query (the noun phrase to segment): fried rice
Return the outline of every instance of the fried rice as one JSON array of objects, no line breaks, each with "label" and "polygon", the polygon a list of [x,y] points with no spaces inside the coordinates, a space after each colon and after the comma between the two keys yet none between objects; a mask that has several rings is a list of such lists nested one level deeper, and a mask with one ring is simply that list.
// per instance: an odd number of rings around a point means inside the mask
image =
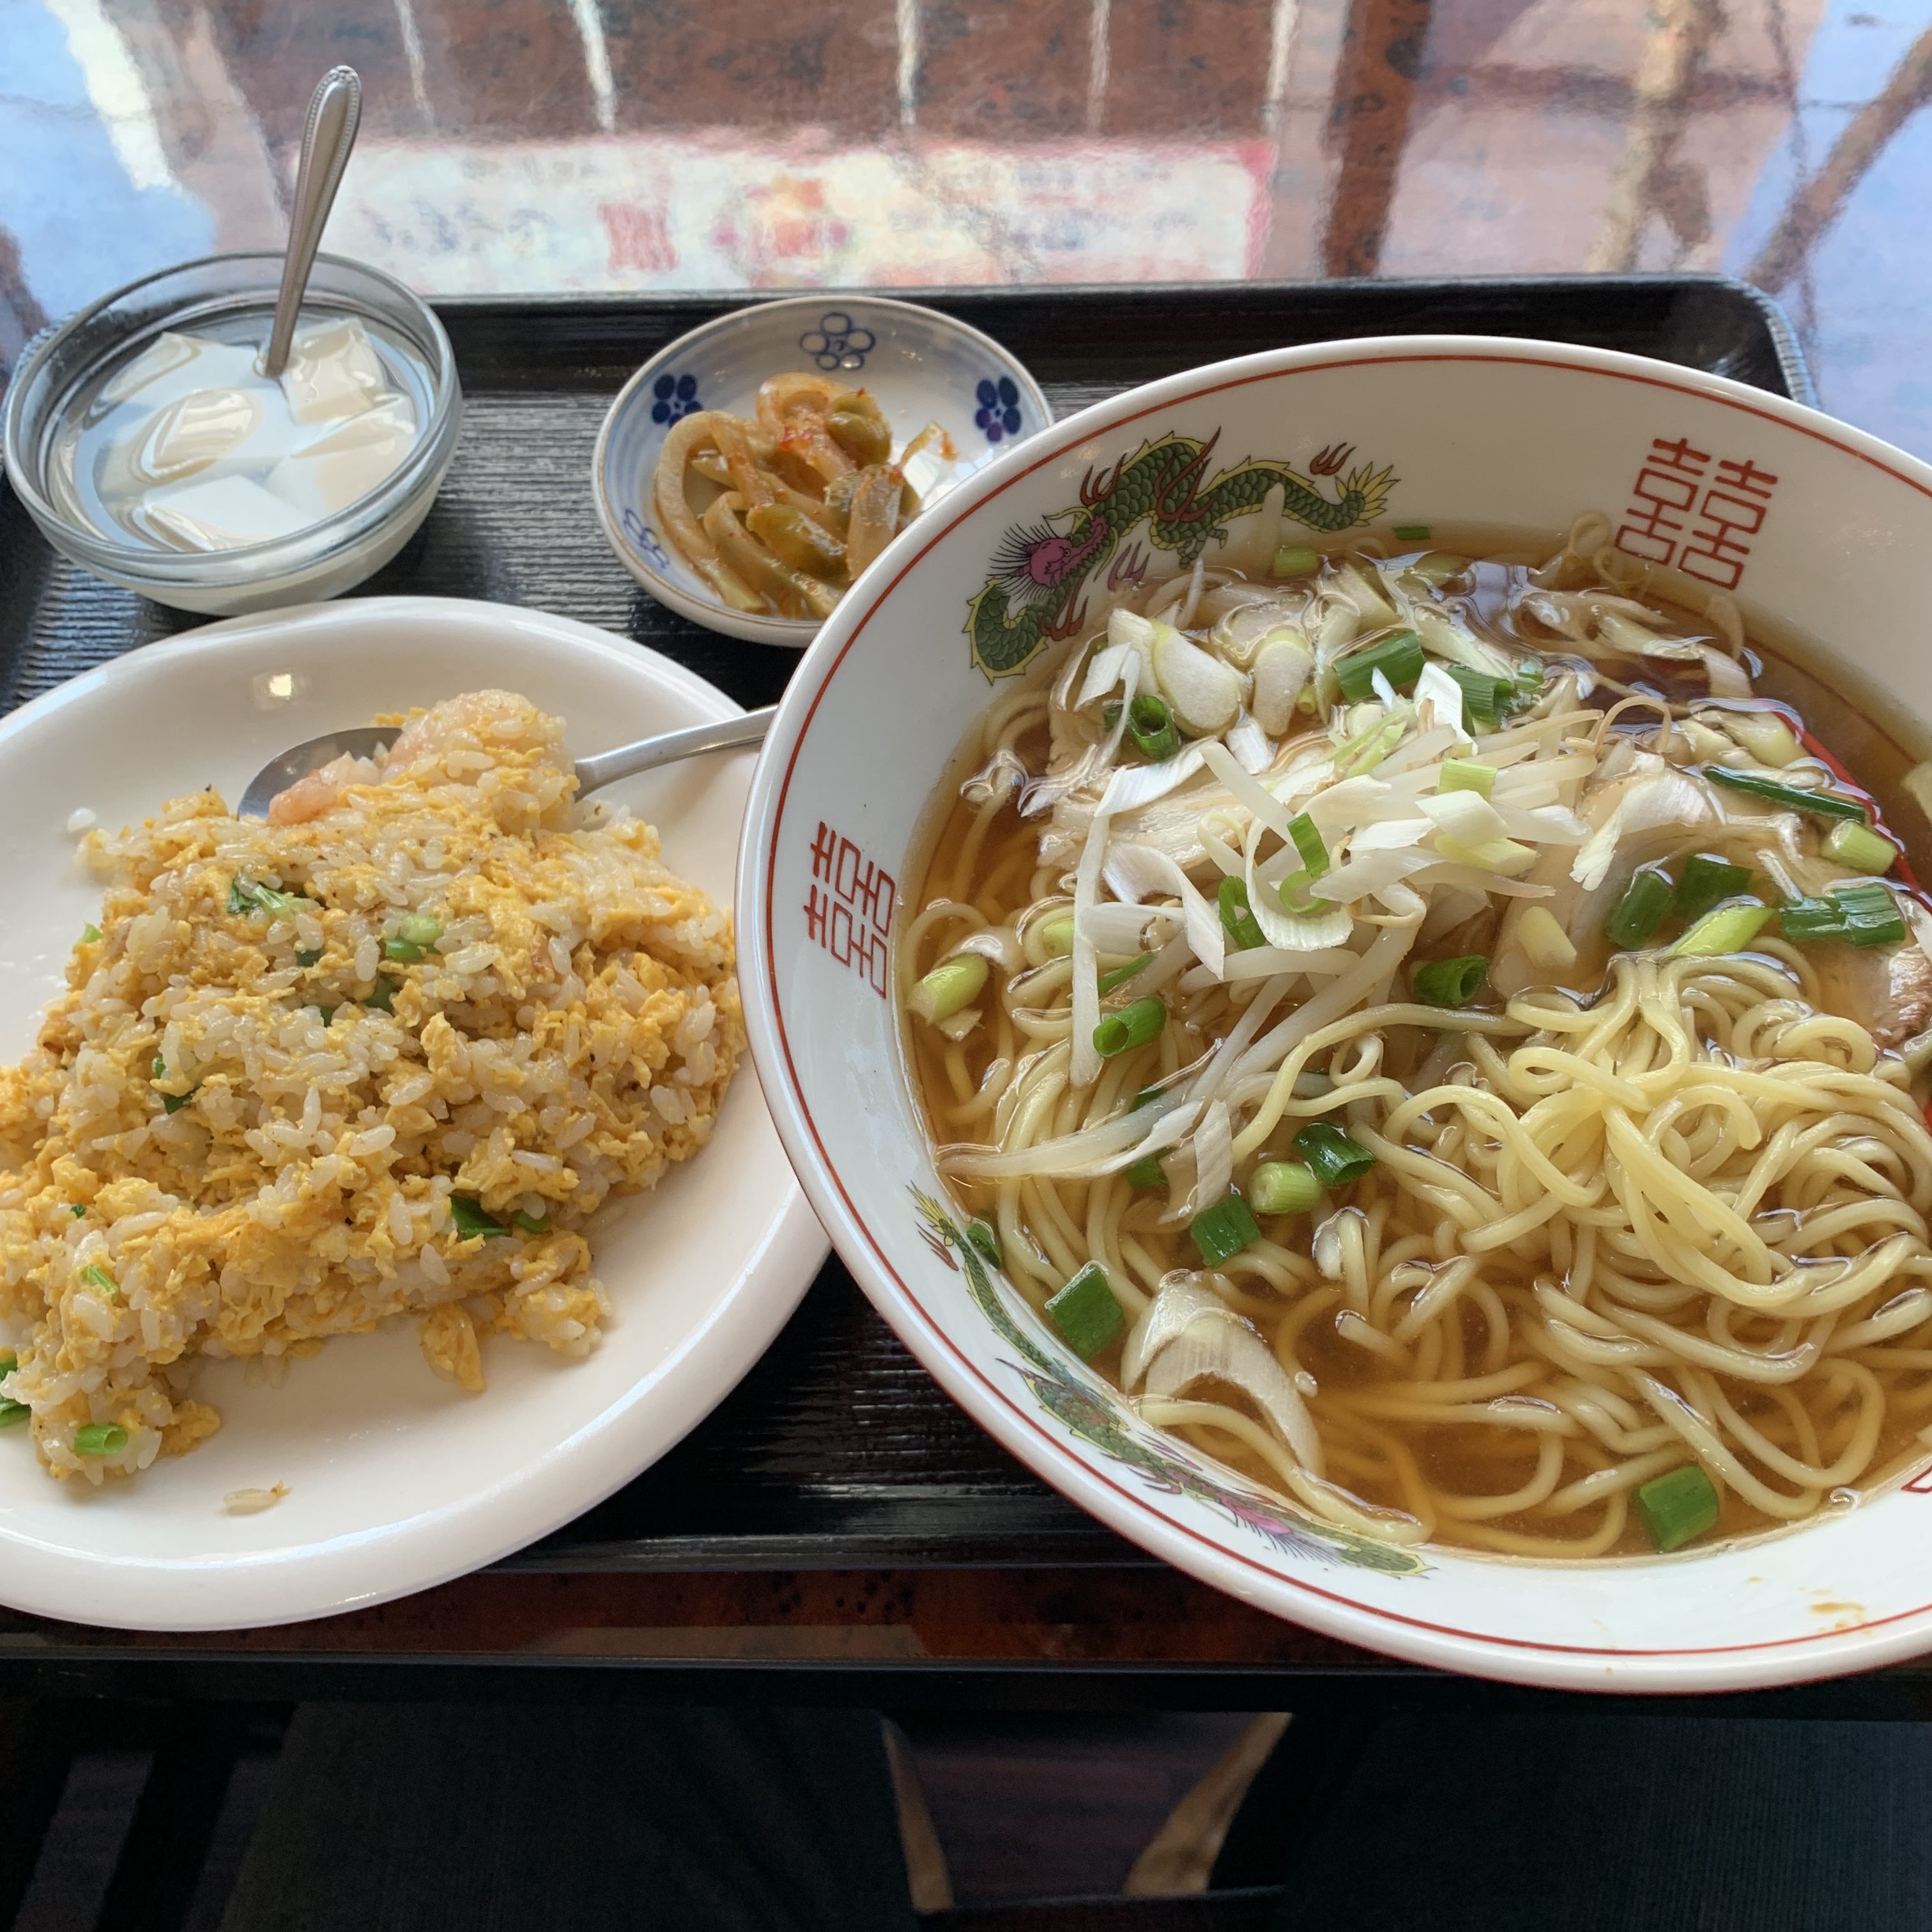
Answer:
[{"label": "fried rice", "polygon": [[482,1337],[501,1332],[583,1356],[611,1312],[584,1231],[606,1197],[642,1190],[704,1146],[745,1043],[729,917],[662,862],[655,831],[622,811],[579,818],[562,724],[512,694],[488,691],[452,699],[410,722],[382,766],[344,760],[283,794],[268,822],[237,820],[212,791],[178,800],[118,839],[89,832],[81,853],[106,884],[100,921],[84,934],[32,1052],[0,1075],[0,1316],[25,1336],[0,1397],[27,1406],[39,1457],[53,1475],[100,1482],[194,1448],[220,1420],[190,1390],[200,1358],[300,1355],[329,1337],[412,1316],[429,1364],[472,1391],[483,1388]]}]

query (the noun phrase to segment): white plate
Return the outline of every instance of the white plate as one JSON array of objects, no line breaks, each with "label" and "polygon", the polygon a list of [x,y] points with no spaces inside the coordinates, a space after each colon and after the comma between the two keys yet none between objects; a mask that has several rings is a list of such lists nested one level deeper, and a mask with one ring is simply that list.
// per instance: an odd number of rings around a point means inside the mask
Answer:
[{"label": "white plate", "polygon": [[[240,1628],[300,1620],[400,1596],[483,1565],[563,1525],[631,1480],[698,1423],[765,1350],[819,1268],[828,1245],[791,1174],[748,1060],[732,1084],[710,1147],[598,1225],[592,1246],[616,1310],[601,1348],[580,1363],[508,1339],[486,1343],[487,1394],[466,1396],[427,1369],[410,1324],[332,1341],[274,1388],[245,1363],[209,1363],[197,1387],[222,1412],[223,1430],[191,1454],[98,1490],[49,1478],[20,1430],[0,1434],[0,1600],[17,1609],[84,1623],[169,1630]],[[722,693],[661,656],[583,625],[533,612],[452,599],[364,599],[221,624],[140,650],[64,686],[0,722],[0,1049],[10,1061],[26,1048],[100,893],[75,866],[64,821],[82,806],[114,828],[209,784],[231,800],[273,753],[326,730],[482,686],[512,688],[566,719],[579,754],[734,712]],[[705,758],[611,789],[660,827],[668,861],[728,908],[752,754]],[[226,1514],[226,1492],[280,1482],[290,1494],[256,1516]]]}]

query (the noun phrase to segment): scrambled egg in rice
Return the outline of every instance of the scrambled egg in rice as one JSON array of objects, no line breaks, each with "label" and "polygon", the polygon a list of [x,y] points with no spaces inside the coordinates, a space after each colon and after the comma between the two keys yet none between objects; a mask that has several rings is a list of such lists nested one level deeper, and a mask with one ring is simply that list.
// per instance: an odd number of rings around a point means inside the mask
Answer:
[{"label": "scrambled egg in rice", "polygon": [[28,1407],[40,1457],[56,1476],[129,1474],[212,1433],[219,1418],[188,1391],[197,1358],[292,1355],[398,1315],[416,1316],[429,1363],[471,1390],[484,1386],[478,1335],[500,1330],[581,1356],[610,1311],[583,1230],[607,1195],[641,1190],[704,1145],[744,1042],[728,916],[661,862],[656,832],[624,812],[578,830],[562,724],[507,692],[454,698],[410,723],[382,767],[344,760],[284,793],[266,823],[236,820],[212,792],[179,800],[116,841],[90,834],[83,854],[107,881],[99,928],[88,928],[32,1053],[0,1074],[0,1314],[28,1330],[0,1396]]}]

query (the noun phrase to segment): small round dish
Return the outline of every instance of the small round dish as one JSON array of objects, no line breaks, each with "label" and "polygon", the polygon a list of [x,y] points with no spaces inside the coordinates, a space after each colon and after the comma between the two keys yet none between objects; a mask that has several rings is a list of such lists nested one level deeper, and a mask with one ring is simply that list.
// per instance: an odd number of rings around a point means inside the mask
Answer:
[{"label": "small round dish", "polygon": [[668,345],[637,371],[610,406],[592,462],[593,492],[601,525],[618,559],[658,601],[706,628],[748,640],[803,649],[820,628],[818,622],[730,610],[662,535],[652,506],[653,479],[666,435],[682,417],[708,408],[750,417],[760,383],[775,374],[798,370],[836,374],[872,394],[892,424],[895,448],[936,421],[950,438],[957,458],[939,484],[926,493],[925,506],[1054,420],[1049,404],[1028,370],[991,338],[946,314],[915,304],[876,296],[815,295],[754,304],[698,326]]},{"label": "small round dish", "polygon": [[452,350],[440,322],[425,302],[397,280],[366,265],[327,254],[317,256],[302,310],[353,317],[373,327],[421,377],[421,430],[407,457],[376,487],[344,508],[283,538],[214,551],[172,551],[111,536],[66,512],[50,484],[60,433],[74,407],[167,329],[188,332],[260,315],[265,337],[283,266],[280,253],[266,251],[212,256],[163,271],[107,296],[43,334],[26,348],[6,398],[0,433],[8,479],[45,538],[62,555],[95,574],[170,607],[226,616],[335,596],[371,574],[400,549],[425,518],[454,452],[463,407]]},{"label": "small round dish", "polygon": [[[0,1434],[0,1603],[84,1624],[172,1630],[244,1628],[316,1617],[410,1594],[494,1561],[579,1516],[664,1454],[740,1381],[787,1319],[824,1260],[827,1244],[788,1166],[749,1064],[742,1064],[707,1148],[649,1193],[611,1204],[590,1228],[594,1259],[614,1310],[601,1346],[580,1361],[523,1343],[487,1344],[488,1390],[472,1397],[424,1369],[412,1323],[337,1337],[313,1358],[292,1362],[278,1387],[244,1360],[205,1360],[196,1382],[224,1417],[220,1432],[190,1454],[98,1490],[50,1478],[20,1429]],[[74,934],[98,912],[100,888],[82,876],[63,825],[82,806],[115,829],[207,784],[232,797],[268,756],[344,724],[492,685],[518,691],[564,720],[578,753],[733,715],[737,707],[714,687],[656,652],[566,619],[478,602],[374,597],[211,626],[128,654],[52,692],[0,722],[0,856],[10,883],[0,913],[0,1060],[17,1059],[62,981]],[[704,757],[626,782],[610,794],[659,827],[668,862],[727,906],[753,754]],[[260,1514],[228,1514],[226,1494],[282,1483],[288,1495]]]}]

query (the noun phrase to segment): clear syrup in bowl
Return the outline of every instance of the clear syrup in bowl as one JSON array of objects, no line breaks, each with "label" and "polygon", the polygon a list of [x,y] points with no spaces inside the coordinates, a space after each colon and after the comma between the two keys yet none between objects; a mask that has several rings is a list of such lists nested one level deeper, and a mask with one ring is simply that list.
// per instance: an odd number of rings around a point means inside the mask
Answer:
[{"label": "clear syrup in bowl", "polygon": [[208,316],[188,328],[164,331],[104,375],[59,430],[47,476],[50,494],[64,513],[103,534],[174,552],[216,552],[276,540],[313,526],[368,495],[404,462],[422,437],[432,412],[430,373],[414,348],[395,332],[363,316],[305,308],[287,369],[271,380],[259,368],[271,319],[266,309]]}]

